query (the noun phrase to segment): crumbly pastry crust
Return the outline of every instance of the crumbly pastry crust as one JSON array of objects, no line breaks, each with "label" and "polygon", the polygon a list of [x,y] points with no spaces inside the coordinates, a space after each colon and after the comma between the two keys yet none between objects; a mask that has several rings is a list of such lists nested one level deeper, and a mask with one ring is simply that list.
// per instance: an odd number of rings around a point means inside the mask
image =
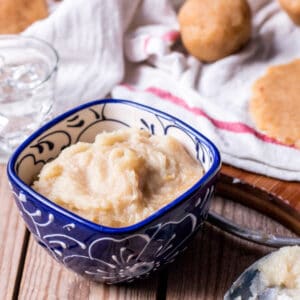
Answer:
[{"label": "crumbly pastry crust", "polygon": [[30,25],[37,20],[45,18],[48,16],[48,11],[47,4],[45,0],[0,0],[0,34],[12,34],[19,33],[26,29]]},{"label": "crumbly pastry crust", "polygon": [[234,53],[247,43],[251,36],[251,12],[247,1],[243,0],[189,0],[184,3],[179,12],[178,17],[183,44],[189,53],[201,60],[209,62],[217,60]]},{"label": "crumbly pastry crust", "polygon": [[285,11],[296,25],[300,25],[300,1],[298,0],[279,0],[281,6],[284,11],[285,9]]},{"label": "crumbly pastry crust", "polygon": [[265,74],[254,83],[252,98],[250,102],[250,112],[255,124],[258,129],[273,138],[285,144],[294,146],[300,149],[300,74],[300,58],[289,63],[270,67]]}]

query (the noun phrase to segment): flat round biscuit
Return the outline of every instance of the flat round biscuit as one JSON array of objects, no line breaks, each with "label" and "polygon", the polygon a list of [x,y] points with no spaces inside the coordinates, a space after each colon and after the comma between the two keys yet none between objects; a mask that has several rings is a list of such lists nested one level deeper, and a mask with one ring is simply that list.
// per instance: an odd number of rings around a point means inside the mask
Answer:
[{"label": "flat round biscuit", "polygon": [[285,11],[296,25],[300,25],[300,0],[279,0],[281,6],[284,11],[285,9]]},{"label": "flat round biscuit", "polygon": [[18,33],[24,30],[31,24],[37,20],[45,18],[48,16],[48,12],[47,3],[43,0],[0,0],[0,34],[13,34]]},{"label": "flat round biscuit", "polygon": [[287,145],[293,145],[300,149],[300,58],[287,64],[270,67],[267,71],[265,75],[258,79],[253,86],[253,94],[250,103],[250,113],[258,129],[262,131],[269,136]]}]

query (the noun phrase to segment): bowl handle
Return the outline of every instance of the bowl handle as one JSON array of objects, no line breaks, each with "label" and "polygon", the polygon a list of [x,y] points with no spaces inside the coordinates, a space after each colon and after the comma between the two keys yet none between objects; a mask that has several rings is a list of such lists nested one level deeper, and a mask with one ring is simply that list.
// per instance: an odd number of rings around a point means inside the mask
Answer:
[{"label": "bowl handle", "polygon": [[300,245],[300,238],[293,238],[276,236],[274,235],[252,230],[241,226],[237,225],[228,219],[213,212],[208,212],[207,222],[214,226],[215,226],[226,232],[246,240],[254,242],[258,244],[264,245],[277,248],[278,247],[287,246]]}]

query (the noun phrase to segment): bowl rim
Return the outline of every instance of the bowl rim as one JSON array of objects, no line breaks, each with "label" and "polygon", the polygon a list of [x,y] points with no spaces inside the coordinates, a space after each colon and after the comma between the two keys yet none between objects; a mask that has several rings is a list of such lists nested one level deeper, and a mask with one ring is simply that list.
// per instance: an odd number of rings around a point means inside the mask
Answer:
[{"label": "bowl rim", "polygon": [[[205,136],[189,125],[177,118],[167,113],[140,103],[129,100],[108,98],[91,101],[77,106],[57,116],[32,133],[27,139],[20,144],[11,156],[7,165],[7,175],[10,181],[20,189],[28,194],[36,201],[62,215],[72,220],[99,232],[113,234],[122,234],[140,230],[156,219],[164,215],[183,202],[187,198],[217,175],[221,167],[221,158],[220,153],[216,146]],[[134,224],[124,227],[119,227],[117,228],[101,225],[88,220],[58,205],[52,201],[38,193],[25,183],[19,177],[15,172],[14,167],[21,152],[34,140],[44,132],[68,117],[78,112],[94,105],[106,104],[109,103],[120,104],[125,104],[129,106],[133,106],[139,109],[150,112],[175,121],[186,128],[196,136],[201,137],[201,144],[203,141],[213,155],[213,164],[206,173],[190,188],[182,194],[146,218]]]}]

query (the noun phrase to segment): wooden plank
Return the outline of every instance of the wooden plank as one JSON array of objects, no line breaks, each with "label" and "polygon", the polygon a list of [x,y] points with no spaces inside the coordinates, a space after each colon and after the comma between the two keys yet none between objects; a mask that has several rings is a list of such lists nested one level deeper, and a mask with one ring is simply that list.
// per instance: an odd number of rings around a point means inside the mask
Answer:
[{"label": "wooden plank", "polygon": [[223,165],[219,182],[217,188],[220,195],[230,198],[254,208],[264,213],[277,220],[291,229],[300,236],[300,183],[284,181],[244,171],[227,165]]},{"label": "wooden plank", "polygon": [[[152,276],[149,280],[141,281],[128,285],[108,286],[90,282],[66,270],[50,258],[46,252],[31,239],[24,269],[20,293],[20,299],[151,299],[164,299],[165,294],[167,299],[222,299],[224,293],[241,272],[251,263],[270,251],[270,248],[259,246],[228,235],[206,224],[203,232],[197,235],[185,255],[181,256],[166,272]],[[237,176],[244,171],[237,170],[223,168],[219,188],[225,181],[221,179],[227,178],[227,190],[233,195],[232,190],[242,192],[250,198],[255,194],[259,202],[266,193],[267,197],[263,203],[270,200],[273,193],[280,190],[283,195],[289,196],[294,195],[287,184],[282,190],[272,180],[262,187],[261,183],[265,179],[258,176],[252,177],[248,173],[246,177]],[[288,230],[268,218],[246,208],[242,209],[238,203],[233,203],[220,199],[214,205],[214,209],[223,215],[228,217],[241,224],[283,235],[291,234]],[[253,179],[250,186],[248,178]],[[243,194],[237,193],[236,199]],[[256,187],[261,187],[256,194]],[[293,207],[291,212],[297,211]],[[164,281],[168,282],[167,287]],[[244,187],[252,188],[248,190]]]},{"label": "wooden plank", "polygon": [[2,164],[0,166],[0,199],[1,203],[0,216],[0,275],[1,279],[0,282],[0,299],[10,299],[13,297],[15,288],[18,286],[18,277],[22,270],[19,267],[19,263],[22,256],[22,251],[27,251],[23,247],[26,234],[25,227],[23,222],[20,217],[9,188],[6,176],[6,166]]},{"label": "wooden plank", "polygon": [[[254,244],[229,235],[209,225],[205,225],[202,231],[198,233],[186,252],[168,268],[167,299],[172,300],[180,299],[181,300],[193,299],[202,300],[210,300],[223,299],[224,294],[241,272],[252,263],[273,249]],[[267,217],[260,214],[247,208],[242,208],[240,204],[218,198],[216,198],[213,205],[215,211],[235,221],[236,223],[253,228],[284,235],[292,235],[289,230],[278,224]]]},{"label": "wooden plank", "polygon": [[115,286],[96,283],[87,280],[66,269],[55,261],[36,243],[31,236],[23,274],[22,282],[20,288],[19,299],[62,299],[66,300],[87,299],[92,300],[104,299],[108,300],[127,299],[156,299],[156,295],[159,273],[158,273],[150,279],[135,282],[128,285],[115,285]]}]

